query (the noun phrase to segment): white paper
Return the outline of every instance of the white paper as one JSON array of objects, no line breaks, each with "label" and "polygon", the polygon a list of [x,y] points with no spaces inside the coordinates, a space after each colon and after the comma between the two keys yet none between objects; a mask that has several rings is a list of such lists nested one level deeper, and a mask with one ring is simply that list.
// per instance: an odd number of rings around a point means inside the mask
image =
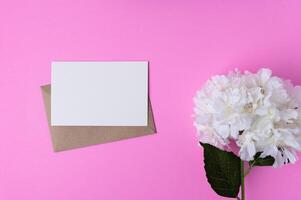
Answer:
[{"label": "white paper", "polygon": [[51,125],[60,126],[147,126],[148,98],[148,62],[141,61],[137,62],[52,62],[51,102]]}]

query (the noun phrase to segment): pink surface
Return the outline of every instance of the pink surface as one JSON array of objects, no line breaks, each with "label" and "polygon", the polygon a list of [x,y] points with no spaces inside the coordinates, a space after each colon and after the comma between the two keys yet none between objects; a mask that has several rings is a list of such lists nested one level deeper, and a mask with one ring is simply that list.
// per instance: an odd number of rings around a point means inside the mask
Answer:
[{"label": "pink surface", "polygon": [[[226,72],[235,67],[254,70],[262,66],[272,67],[275,74],[291,79],[297,84],[301,84],[301,22],[301,2],[297,0],[254,0],[250,1],[194,0],[183,1],[93,0],[1,0],[0,5],[0,139],[0,200],[115,200],[119,199],[140,200],[168,199],[173,200],[223,199],[215,194],[207,183],[203,168],[202,151],[197,145],[191,116],[193,104],[192,99],[197,89],[212,75]],[[53,153],[39,86],[50,82],[50,64],[51,60],[150,60],[150,84],[151,96],[158,131],[157,135],[144,137],[60,153]],[[246,180],[247,199],[301,199],[301,161],[294,165],[289,165],[278,169],[266,168],[255,169]]]}]

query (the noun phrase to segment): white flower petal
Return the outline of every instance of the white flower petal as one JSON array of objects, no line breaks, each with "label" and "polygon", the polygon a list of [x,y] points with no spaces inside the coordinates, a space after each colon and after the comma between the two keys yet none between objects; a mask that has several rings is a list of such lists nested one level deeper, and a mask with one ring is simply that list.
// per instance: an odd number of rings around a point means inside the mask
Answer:
[{"label": "white flower petal", "polygon": [[198,133],[199,141],[209,143],[222,149],[225,146],[229,144],[229,141],[234,141],[239,148],[239,156],[244,160],[251,160],[257,152],[262,152],[261,157],[271,156],[275,158],[274,168],[285,164],[288,160],[292,163],[296,162],[298,158],[295,151],[301,151],[301,86],[294,86],[291,82],[282,80],[281,78],[272,75],[271,70],[267,69],[260,69],[256,74],[248,72],[241,73],[237,70],[226,75],[216,76],[207,81],[203,89],[199,91],[194,99],[195,104],[194,113],[194,124]]},{"label": "white flower petal", "polygon": [[264,84],[268,81],[272,74],[272,71],[271,70],[266,68],[263,68],[259,70],[257,74],[259,77],[260,83],[263,84]]}]

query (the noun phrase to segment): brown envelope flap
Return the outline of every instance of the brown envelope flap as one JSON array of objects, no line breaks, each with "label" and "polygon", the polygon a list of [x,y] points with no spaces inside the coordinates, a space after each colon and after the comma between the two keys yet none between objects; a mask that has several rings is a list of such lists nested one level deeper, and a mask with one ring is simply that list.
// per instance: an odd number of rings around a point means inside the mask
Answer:
[{"label": "brown envelope flap", "polygon": [[46,86],[41,86],[45,107],[53,145],[54,151],[61,151],[88,146],[105,143],[136,137],[153,134],[157,132],[156,131],[152,109],[150,101],[149,100],[148,119],[148,126],[52,126],[50,121],[51,117],[51,85],[44,85]]}]

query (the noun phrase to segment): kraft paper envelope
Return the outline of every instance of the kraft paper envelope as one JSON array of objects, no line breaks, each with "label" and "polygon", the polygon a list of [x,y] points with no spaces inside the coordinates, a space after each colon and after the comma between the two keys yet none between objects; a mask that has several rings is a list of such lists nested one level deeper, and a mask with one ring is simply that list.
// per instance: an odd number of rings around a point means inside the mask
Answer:
[{"label": "kraft paper envelope", "polygon": [[50,109],[51,103],[51,85],[45,85],[41,87],[44,100],[45,107],[53,145],[54,151],[61,151],[94,145],[99,144],[111,142],[125,139],[147,135],[154,134],[156,133],[156,130],[152,110],[150,101],[149,100],[148,119],[148,126],[52,126],[50,121],[51,117]]}]

